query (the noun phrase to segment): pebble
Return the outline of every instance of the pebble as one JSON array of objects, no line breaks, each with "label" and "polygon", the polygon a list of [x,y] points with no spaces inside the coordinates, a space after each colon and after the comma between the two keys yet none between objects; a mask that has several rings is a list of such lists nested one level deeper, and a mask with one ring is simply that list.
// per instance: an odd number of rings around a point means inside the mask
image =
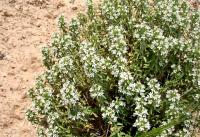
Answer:
[{"label": "pebble", "polygon": [[3,60],[5,58],[5,54],[3,54],[0,50],[0,60]]},{"label": "pebble", "polygon": [[73,5],[72,10],[77,10],[79,8],[76,6],[74,6]]},{"label": "pebble", "polygon": [[10,17],[14,15],[8,12],[9,11],[4,11],[3,16],[8,17]]},{"label": "pebble", "polygon": [[12,4],[16,2],[16,0],[9,0],[9,3],[13,3]]}]

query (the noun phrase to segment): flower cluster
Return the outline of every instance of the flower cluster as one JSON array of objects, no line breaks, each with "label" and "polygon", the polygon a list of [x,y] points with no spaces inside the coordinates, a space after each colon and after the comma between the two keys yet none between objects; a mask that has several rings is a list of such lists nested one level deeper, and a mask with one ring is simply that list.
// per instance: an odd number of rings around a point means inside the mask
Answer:
[{"label": "flower cluster", "polygon": [[175,28],[181,27],[186,28],[188,26],[188,22],[190,21],[188,14],[190,9],[187,5],[189,3],[185,3],[188,1],[182,1],[166,0],[162,0],[164,1],[159,1],[156,5],[155,9],[159,11],[158,13],[157,11],[158,16],[161,17],[161,21],[162,21],[167,24],[171,24],[170,27]]},{"label": "flower cluster", "polygon": [[120,21],[120,18],[128,14],[129,11],[127,10],[129,9],[127,5],[125,4],[126,2],[127,1],[123,1],[123,2],[119,0],[112,0],[114,1],[105,0],[103,4],[102,5],[101,10],[102,8],[102,14],[106,17],[107,17],[109,21],[116,21],[116,20]]},{"label": "flower cluster", "polygon": [[127,53],[127,49],[125,39],[124,41],[123,28],[120,26],[109,26],[108,30],[109,36],[109,37],[111,40],[111,45],[109,45],[109,51],[116,57],[120,57]]},{"label": "flower cluster", "polygon": [[114,60],[112,64],[111,62],[110,69],[112,70],[111,73],[116,77],[118,77],[120,74],[120,72],[126,71],[127,59],[126,60],[127,47],[123,33],[123,28],[119,26],[109,26],[108,30],[109,34],[109,38],[111,39],[111,42],[108,48],[110,49],[108,49],[114,57]]},{"label": "flower cluster", "polygon": [[200,83],[200,18],[199,9],[192,8],[186,0],[104,0],[99,6],[97,10],[94,7],[92,0],[87,0],[87,14],[78,14],[77,18],[68,23],[65,21],[64,16],[60,16],[58,25],[60,32],[55,34],[52,38],[51,44],[42,50],[43,58],[43,62],[46,68],[45,72],[38,78],[34,87],[29,91],[29,95],[32,100],[32,106],[27,112],[27,119],[37,126],[39,135],[51,137],[76,136],[92,137],[101,136],[111,137],[116,136],[159,137],[192,137],[200,126],[200,110],[199,106],[200,91],[199,93]]},{"label": "flower cluster", "polygon": [[99,56],[98,55],[95,48],[91,46],[93,45],[92,44],[87,42],[83,42],[80,48],[81,61],[84,65],[83,66],[85,73],[88,77],[94,77],[97,72],[98,74],[101,70],[106,69],[106,61],[103,57]]},{"label": "flower cluster", "polygon": [[160,85],[156,79],[150,79],[152,80],[147,79],[148,81],[147,86],[148,84],[148,86],[151,91],[147,96],[146,98],[147,102],[147,104],[152,105],[156,107],[159,107],[161,103],[161,96]]},{"label": "flower cluster", "polygon": [[125,103],[121,100],[118,99],[114,100],[106,107],[104,106],[101,107],[102,116],[103,118],[108,120],[108,123],[113,124],[111,123],[116,123],[118,118],[117,114],[120,112],[120,108],[121,108],[125,107]]},{"label": "flower cluster", "polygon": [[95,84],[93,85],[92,86],[89,91],[90,91],[90,94],[92,98],[98,98],[96,99],[101,98],[105,98],[103,87],[100,85]]},{"label": "flower cluster", "polygon": [[135,111],[133,115],[136,116],[137,116],[137,118],[133,126],[138,127],[138,130],[141,131],[148,131],[150,128],[150,124],[148,120],[148,109],[146,108],[147,102],[145,94],[145,86],[143,84],[139,83],[138,82],[135,86],[135,91],[137,94],[137,95],[134,100],[135,100],[136,106]]},{"label": "flower cluster", "polygon": [[61,97],[59,98],[63,99],[61,101],[63,105],[74,105],[78,102],[79,98],[79,94],[76,89],[74,85],[74,84],[69,81],[66,81],[63,85],[62,90],[61,88],[60,93]]},{"label": "flower cluster", "polygon": [[119,78],[118,84],[119,90],[119,92],[128,96],[130,96],[134,95],[135,85],[133,77],[130,72],[121,72]]},{"label": "flower cluster", "polygon": [[[173,121],[171,120],[177,119],[179,115],[183,112],[183,110],[180,106],[179,104],[180,96],[180,95],[176,89],[174,90],[168,90],[166,94],[166,97],[169,103],[170,103],[169,106],[168,110],[165,112],[167,117],[168,117],[167,121],[165,122],[163,122],[163,126],[169,124],[171,122]],[[173,125],[172,127],[167,129],[168,130],[164,130],[160,136],[161,137],[166,137],[172,135],[174,132],[175,128]]]}]

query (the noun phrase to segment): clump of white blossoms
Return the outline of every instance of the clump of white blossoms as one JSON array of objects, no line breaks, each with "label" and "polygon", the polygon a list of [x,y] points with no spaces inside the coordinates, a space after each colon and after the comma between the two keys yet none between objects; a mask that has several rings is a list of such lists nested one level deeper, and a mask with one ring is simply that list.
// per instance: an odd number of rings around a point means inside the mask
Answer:
[{"label": "clump of white blossoms", "polygon": [[43,49],[43,60],[46,71],[37,79],[36,84],[29,92],[29,95],[32,100],[32,105],[27,112],[27,119],[38,127],[38,135],[52,137],[162,137],[192,137],[199,128],[200,122],[200,13],[200,9],[191,7],[187,0],[105,0],[100,4],[98,9],[94,9],[92,0],[87,0],[87,13],[79,15],[68,24],[62,15],[59,19],[58,26],[61,31],[53,36],[51,44]]}]

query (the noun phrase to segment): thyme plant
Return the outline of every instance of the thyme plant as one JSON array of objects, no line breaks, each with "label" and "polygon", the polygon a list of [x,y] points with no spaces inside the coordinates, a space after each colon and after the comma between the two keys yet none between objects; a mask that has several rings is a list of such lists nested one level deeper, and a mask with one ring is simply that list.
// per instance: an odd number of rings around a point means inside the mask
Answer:
[{"label": "thyme plant", "polygon": [[87,0],[87,14],[80,14],[68,24],[65,21],[63,16],[60,17],[58,24],[60,31],[53,36],[51,44],[42,50],[44,64],[46,68],[45,72],[37,78],[35,86],[29,91],[29,95],[32,100],[32,105],[27,112],[27,119],[38,127],[38,132],[39,136],[58,137],[145,137],[192,137],[200,124],[200,34],[200,10],[192,8],[186,0],[105,0],[100,4],[98,9],[94,9],[92,0]]}]

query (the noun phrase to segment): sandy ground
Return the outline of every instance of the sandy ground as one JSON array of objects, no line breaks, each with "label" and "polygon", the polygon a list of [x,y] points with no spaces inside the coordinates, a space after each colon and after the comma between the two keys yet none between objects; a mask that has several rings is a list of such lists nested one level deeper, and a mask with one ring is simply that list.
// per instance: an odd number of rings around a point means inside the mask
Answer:
[{"label": "sandy ground", "polygon": [[34,137],[36,136],[34,127],[26,120],[24,114],[30,102],[26,95],[27,91],[34,83],[36,76],[43,70],[41,59],[41,47],[45,46],[48,41],[50,40],[52,33],[56,31],[56,26],[57,18],[60,14],[65,15],[67,22],[79,12],[84,12],[85,6],[84,0],[76,0],[74,4],[69,3],[69,0],[0,0],[0,137]]},{"label": "sandy ground", "polygon": [[68,22],[77,12],[85,10],[85,5],[84,0],[76,0],[74,4],[69,3],[69,0],[4,0],[0,0],[0,137],[36,137],[35,130],[31,125],[25,118],[24,112],[25,112],[30,102],[26,95],[27,91],[34,83],[36,76],[43,70],[41,59],[41,47],[45,46],[48,41],[50,41],[53,32],[57,31],[56,27],[57,19],[61,14],[65,16]]}]

